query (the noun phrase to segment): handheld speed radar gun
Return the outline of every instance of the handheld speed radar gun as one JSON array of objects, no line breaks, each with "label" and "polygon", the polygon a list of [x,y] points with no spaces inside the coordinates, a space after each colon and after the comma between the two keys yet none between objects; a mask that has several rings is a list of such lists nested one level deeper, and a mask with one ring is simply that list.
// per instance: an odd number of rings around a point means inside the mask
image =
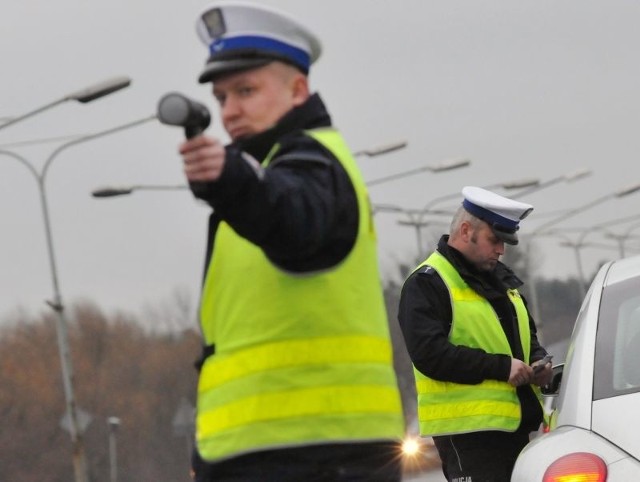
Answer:
[{"label": "handheld speed radar gun", "polygon": [[185,136],[189,139],[200,134],[210,125],[211,119],[210,114],[207,107],[181,94],[173,92],[165,95],[161,98],[158,104],[157,114],[160,121],[165,124],[184,127],[185,132]]},{"label": "handheld speed radar gun", "polygon": [[[169,125],[180,126],[184,128],[186,138],[190,139],[200,134],[210,125],[211,117],[207,107],[181,94],[173,92],[165,95],[159,100],[157,111],[157,116],[161,123]],[[201,194],[206,192],[206,186],[200,182],[189,182],[192,192],[196,195]]]}]

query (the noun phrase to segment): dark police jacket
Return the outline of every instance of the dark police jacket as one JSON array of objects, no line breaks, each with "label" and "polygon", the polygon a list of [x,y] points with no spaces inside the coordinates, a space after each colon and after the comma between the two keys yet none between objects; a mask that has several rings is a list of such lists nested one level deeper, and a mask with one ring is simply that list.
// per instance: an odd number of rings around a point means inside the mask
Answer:
[{"label": "dark police jacket", "polygon": [[[216,182],[207,183],[205,192],[197,191],[196,196],[207,202],[214,210],[210,218],[205,271],[214,248],[213,242],[220,219],[224,219],[236,232],[261,248],[273,263],[285,270],[295,272],[315,271],[336,265],[349,253],[355,241],[358,223],[358,212],[355,192],[348,175],[336,158],[315,140],[303,134],[302,130],[331,126],[331,119],[319,95],[314,94],[302,105],[289,112],[272,129],[227,146],[225,167],[221,176]],[[282,146],[279,153],[266,170],[247,160],[242,152],[249,154],[258,161],[262,161],[277,142]]]}]

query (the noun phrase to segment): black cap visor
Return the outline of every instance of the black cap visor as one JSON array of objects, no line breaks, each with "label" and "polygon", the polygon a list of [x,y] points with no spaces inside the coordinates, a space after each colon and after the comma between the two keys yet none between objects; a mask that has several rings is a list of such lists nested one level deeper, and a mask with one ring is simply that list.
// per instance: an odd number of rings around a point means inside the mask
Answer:
[{"label": "black cap visor", "polygon": [[497,237],[506,243],[510,245],[516,245],[520,242],[517,235],[517,231],[511,231],[505,230],[502,226],[496,225],[495,223],[490,225],[491,228],[496,237]]},{"label": "black cap visor", "polygon": [[205,67],[198,79],[200,83],[205,83],[214,81],[222,76],[256,68],[266,65],[275,59],[269,58],[235,58],[237,59],[220,60],[210,61]]}]

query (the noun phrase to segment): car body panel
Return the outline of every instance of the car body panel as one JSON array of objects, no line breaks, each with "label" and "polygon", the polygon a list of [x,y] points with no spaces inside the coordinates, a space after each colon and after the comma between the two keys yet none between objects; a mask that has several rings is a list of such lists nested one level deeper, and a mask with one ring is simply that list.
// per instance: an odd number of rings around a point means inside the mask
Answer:
[{"label": "car body panel", "polygon": [[593,417],[592,430],[606,439],[610,441],[634,457],[640,460],[640,434],[637,429],[640,428],[640,393],[634,393],[601,400],[599,400],[593,403]]},{"label": "car body panel", "polygon": [[640,256],[605,263],[598,271],[580,308],[569,344],[565,364],[554,368],[554,380],[557,373],[561,379],[558,391],[545,394],[545,407],[551,411],[551,431],[534,439],[521,453],[516,463],[512,477],[513,482],[540,482],[549,466],[564,455],[579,452],[593,453],[606,463],[609,482],[640,480]]},{"label": "car body panel", "polygon": [[[604,281],[607,270],[600,270],[587,294],[578,314],[567,353],[567,358],[562,377],[562,387],[556,403],[557,415],[554,419],[558,425],[570,425],[589,429],[591,421],[591,397],[593,390],[593,377],[585,376],[585,374],[592,374],[594,367],[595,337],[597,329],[597,317],[602,290],[598,288]],[[573,359],[581,361],[579,364],[572,363]]]},{"label": "car body panel", "polygon": [[545,472],[551,463],[564,455],[577,452],[588,452],[597,453],[605,462],[607,466],[619,463],[630,456],[617,449],[606,441],[589,431],[576,427],[564,426],[537,438],[527,445],[517,460],[512,477],[512,482],[541,482]]}]

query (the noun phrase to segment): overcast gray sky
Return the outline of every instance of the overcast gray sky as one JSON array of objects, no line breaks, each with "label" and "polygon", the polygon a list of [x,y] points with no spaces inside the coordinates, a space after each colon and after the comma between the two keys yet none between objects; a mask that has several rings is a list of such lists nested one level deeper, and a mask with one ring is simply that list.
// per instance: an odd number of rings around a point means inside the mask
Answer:
[{"label": "overcast gray sky", "polygon": [[[322,94],[337,124],[354,150],[398,139],[409,140],[406,150],[359,162],[368,180],[448,159],[468,157],[471,167],[444,173],[425,173],[371,187],[372,202],[413,209],[469,185],[484,185],[535,177],[545,182],[584,167],[594,174],[573,184],[557,184],[521,199],[536,206],[533,214],[522,223],[521,237],[553,218],[548,213],[579,207],[639,181],[640,67],[638,60],[640,5],[636,0],[505,0],[497,1],[457,0],[322,0],[264,0],[300,18],[321,37],[325,51],[312,69],[311,86]],[[177,90],[211,106],[214,122],[210,131],[224,137],[208,87],[195,81],[207,54],[194,31],[195,18],[208,1],[108,0],[3,0],[0,5],[1,63],[0,118],[19,115],[93,83],[121,74],[133,79],[130,88],[89,104],[67,103],[0,132],[0,148],[24,155],[39,170],[60,141],[22,147],[22,140],[92,133],[154,114],[160,96]],[[68,304],[88,298],[107,311],[163,307],[177,290],[197,303],[204,250],[208,209],[194,201],[188,192],[139,192],[127,197],[101,200],[90,197],[91,190],[102,185],[151,184],[172,185],[184,183],[177,148],[183,131],[153,122],[66,149],[54,160],[46,182],[62,296]],[[53,294],[37,187],[27,170],[12,158],[0,155],[0,321],[20,309],[38,313]],[[414,260],[417,248],[414,229],[397,224],[402,215],[377,213],[382,271],[392,273],[397,260]],[[638,214],[639,195],[607,201],[562,223],[562,228],[580,228]],[[556,277],[575,276],[576,268],[572,250],[558,246],[560,238],[549,238],[537,246],[538,275]],[[586,270],[617,254],[614,249],[582,249]],[[607,239],[594,232],[587,240],[604,244]],[[610,228],[623,231],[629,224]]]}]

